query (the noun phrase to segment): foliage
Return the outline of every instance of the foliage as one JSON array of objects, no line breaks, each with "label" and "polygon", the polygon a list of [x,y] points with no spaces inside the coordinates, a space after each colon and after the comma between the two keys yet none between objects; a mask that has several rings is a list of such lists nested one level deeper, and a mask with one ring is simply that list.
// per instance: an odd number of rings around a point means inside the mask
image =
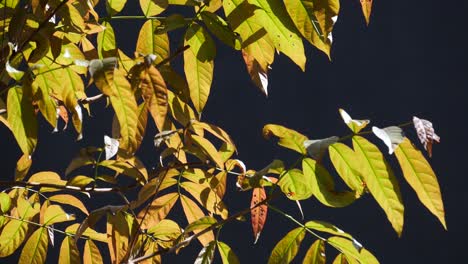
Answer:
[{"label": "foliage", "polygon": [[[434,172],[425,157],[403,132],[402,128],[414,123],[419,139],[431,157],[433,143],[440,140],[429,121],[415,117],[412,122],[380,129],[364,130],[370,121],[352,119],[342,108],[339,112],[352,134],[313,140],[297,131],[275,124],[267,124],[263,130],[265,138],[275,137],[279,145],[299,154],[295,162],[275,160],[260,170],[247,169],[242,161],[235,158],[236,146],[227,131],[200,118],[211,89],[217,40],[242,54],[252,81],[267,95],[268,69],[273,62],[275,51],[282,52],[303,70],[306,62],[302,38],[330,56],[332,29],[339,11],[339,2],[335,0],[216,0],[209,1],[140,0],[143,16],[118,16],[125,6],[126,0],[33,0],[29,1],[7,0],[0,4],[2,16],[1,25],[0,121],[10,129],[24,155],[18,160],[16,174],[0,183],[6,187],[0,194],[0,257],[6,257],[20,250],[19,263],[44,263],[50,245],[61,239],[59,263],[102,263],[100,243],[106,244],[112,263],[161,262],[161,255],[180,250],[197,239],[203,246],[194,263],[211,263],[217,251],[223,263],[240,263],[230,245],[218,240],[221,228],[250,214],[255,244],[272,210],[297,224],[272,250],[268,263],[290,263],[295,257],[306,235],[317,238],[307,251],[303,263],[325,263],[325,244],[338,250],[336,263],[378,263],[377,259],[352,236],[330,223],[318,221],[299,221],[273,205],[274,201],[285,197],[301,206],[299,201],[320,203],[330,207],[344,207],[367,195],[374,197],[398,235],[403,231],[404,209],[398,181],[380,148],[365,138],[373,133],[395,154],[404,176],[423,204],[446,226],[440,189]],[[115,112],[111,137],[105,137],[103,146],[91,146],[81,149],[70,163],[64,176],[45,170],[30,176],[31,158],[37,144],[39,114],[56,131],[71,120],[79,141],[83,138],[83,115],[90,115],[90,106],[98,100],[106,100]],[[119,19],[144,19],[133,59],[118,48],[112,22]],[[161,160],[150,173],[136,155],[149,122],[153,122],[159,131],[153,139]],[[252,193],[251,205],[233,214],[224,202],[228,187]],[[101,193],[116,193],[122,197],[122,204],[96,208],[84,201],[84,196],[95,197]],[[192,18],[165,10],[172,5],[185,6],[194,11]],[[183,32],[184,45],[171,52],[170,37]],[[181,204],[186,220],[168,218],[177,202]],[[170,64],[179,54],[184,58],[183,76]],[[361,0],[365,19],[369,23],[372,1]],[[344,190],[336,189],[332,168],[348,188]],[[87,83],[97,86],[99,94],[91,96]],[[236,187],[226,184],[232,175],[237,176]],[[89,167],[93,173],[81,174],[81,167]],[[135,200],[126,199],[130,192],[137,193]]]}]

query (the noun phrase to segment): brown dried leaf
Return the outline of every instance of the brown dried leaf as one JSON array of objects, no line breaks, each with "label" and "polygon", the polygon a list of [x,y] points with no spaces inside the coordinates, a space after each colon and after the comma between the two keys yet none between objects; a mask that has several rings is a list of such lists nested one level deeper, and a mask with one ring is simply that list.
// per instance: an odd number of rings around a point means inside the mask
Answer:
[{"label": "brown dried leaf", "polygon": [[435,134],[433,126],[431,122],[427,120],[423,119],[419,119],[418,117],[414,116],[413,119],[413,123],[415,128],[417,132],[418,137],[420,141],[424,146],[424,147],[428,153],[429,157],[432,157],[432,145],[434,141],[438,143],[440,143],[440,137],[436,134]]}]

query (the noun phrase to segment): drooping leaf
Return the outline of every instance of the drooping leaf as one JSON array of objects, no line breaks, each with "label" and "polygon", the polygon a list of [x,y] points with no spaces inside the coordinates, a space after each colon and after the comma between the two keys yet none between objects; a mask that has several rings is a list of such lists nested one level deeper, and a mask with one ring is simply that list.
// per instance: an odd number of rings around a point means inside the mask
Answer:
[{"label": "drooping leaf", "polygon": [[81,168],[79,167],[90,165],[94,163],[95,163],[95,158],[94,160],[93,154],[99,151],[103,151],[97,149],[93,147],[90,147],[86,148],[81,148],[77,156],[73,158],[73,159],[68,166],[65,172],[65,176],[69,174],[76,169]]},{"label": "drooping leaf", "polygon": [[168,6],[168,1],[166,0],[140,0],[140,6],[143,13],[146,17],[155,16],[159,14],[165,10]]},{"label": "drooping leaf", "polygon": [[358,133],[370,123],[370,120],[358,120],[352,119],[348,113],[344,110],[340,108],[339,111],[340,114],[342,118],[346,125],[350,128],[352,132],[356,134]]},{"label": "drooping leaf", "polygon": [[354,151],[346,145],[338,142],[329,146],[329,153],[330,159],[332,163],[339,175],[341,177],[348,187],[355,191],[357,196],[361,196],[364,191],[364,184],[361,178],[359,170],[359,162],[356,156]]},{"label": "drooping leaf", "polygon": [[327,222],[321,221],[309,221],[305,223],[306,228],[313,229],[313,230],[323,232],[330,234],[347,238],[351,240],[355,239],[350,235],[334,225]]},{"label": "drooping leaf", "polygon": [[323,204],[327,206],[334,207],[343,207],[347,206],[352,203],[355,199],[355,193],[347,191],[339,192],[335,190],[335,184],[333,178],[325,168],[319,164],[314,160],[309,158],[305,158],[302,162],[304,177],[310,180],[308,184],[311,184],[314,196]]},{"label": "drooping leaf", "polygon": [[[177,200],[178,197],[178,193],[170,193],[159,197],[152,202],[149,208],[148,212],[141,225],[143,229],[144,228],[149,228],[154,225],[161,221],[161,220],[165,218],[172,208]],[[138,214],[138,218],[142,218],[144,214],[144,209]]]},{"label": "drooping leaf", "polygon": [[60,248],[59,260],[57,261],[61,264],[68,264],[81,263],[81,260],[80,253],[76,244],[75,240],[70,236],[65,236]]},{"label": "drooping leaf", "polygon": [[373,0],[360,0],[361,5],[363,14],[367,25],[370,23],[370,17],[372,9],[372,6]]},{"label": "drooping leaf", "polygon": [[251,223],[253,231],[254,239],[254,244],[257,242],[260,236],[267,219],[268,208],[267,204],[263,204],[254,208],[252,208],[259,203],[266,199],[265,189],[263,188],[253,188],[252,194],[251,205],[250,203],[251,211]]},{"label": "drooping leaf", "polygon": [[399,236],[400,236],[403,228],[404,218],[403,216],[404,208],[398,183],[391,169],[382,154],[376,146],[362,137],[358,136],[353,136],[352,140],[354,149],[360,160],[361,172],[365,183],[370,192],[385,212],[388,219]]},{"label": "drooping leaf", "polygon": [[[136,52],[140,53],[145,56],[150,54],[157,55],[154,62],[157,63],[161,62],[162,60],[169,57],[170,52],[169,39],[167,33],[155,33],[156,29],[161,26],[161,22],[155,19],[151,19],[145,22],[140,30],[139,35],[136,46]],[[141,0],[140,4],[143,2],[154,3],[154,0]],[[158,0],[155,2],[163,2],[166,0]]]},{"label": "drooping leaf", "polygon": [[92,240],[86,240],[84,248],[83,257],[83,263],[86,264],[98,264],[103,263],[103,260],[100,252],[98,247],[96,245]]},{"label": "drooping leaf", "polygon": [[66,194],[57,194],[59,195],[55,195],[48,198],[50,199],[48,200],[63,204],[69,205],[79,209],[80,210],[87,215],[89,215],[89,213],[82,201],[80,200],[76,197],[72,195]]},{"label": "drooping leaf", "polygon": [[186,51],[184,53],[184,68],[190,93],[190,97],[196,111],[200,114],[202,111],[207,101],[210,92],[212,79],[213,79],[214,61],[216,53],[216,47],[214,42],[208,33],[202,27],[197,24],[192,24],[186,32],[184,40],[184,45],[188,45],[191,47]]},{"label": "drooping leaf", "polygon": [[240,39],[236,34],[230,27],[228,23],[222,18],[214,13],[204,11],[200,14],[203,21],[209,30],[220,40],[226,44],[237,50],[241,50],[241,43]]},{"label": "drooping leaf", "polygon": [[41,227],[34,232],[29,238],[24,247],[20,256],[18,263],[22,264],[31,263],[45,263],[47,253],[48,241],[48,235],[47,228]]},{"label": "drooping leaf", "polygon": [[272,251],[267,264],[286,263],[290,263],[294,258],[298,252],[301,243],[305,236],[305,229],[301,227],[298,227],[289,232],[289,233],[278,242]]},{"label": "drooping leaf", "polygon": [[161,74],[155,67],[151,65],[147,68],[141,72],[140,76],[141,82],[142,95],[146,103],[147,108],[151,114],[159,130],[162,131],[164,127],[164,124],[168,110],[168,94],[166,84]]},{"label": "drooping leaf", "polygon": [[341,252],[345,255],[347,259],[354,259],[358,261],[360,262],[358,263],[368,263],[363,260],[361,255],[359,251],[355,246],[351,240],[341,237],[335,236],[327,238],[327,243]]},{"label": "drooping leaf", "polygon": [[336,143],[339,139],[340,138],[336,136],[332,136],[327,138],[314,140],[307,140],[303,142],[304,146],[306,149],[309,156],[313,158],[318,160],[322,158],[323,153],[327,150],[329,145]]},{"label": "drooping leaf", "polygon": [[214,240],[210,242],[205,246],[202,249],[195,260],[194,264],[208,264],[212,263],[213,260],[216,247],[216,243]]},{"label": "drooping leaf", "polygon": [[325,247],[325,243],[322,239],[317,239],[310,247],[307,251],[302,263],[305,264],[325,264],[326,262]]},{"label": "drooping leaf", "polygon": [[[78,231],[81,231],[80,236],[82,235],[87,237],[89,241],[90,240],[101,241],[99,242],[107,243],[107,235],[103,233],[99,233],[92,229],[88,226],[86,226],[86,230],[79,230],[81,226],[79,225],[81,224],[75,223],[77,224],[73,224],[70,226],[65,230],[71,234],[78,234]],[[93,226],[99,219],[94,219],[90,218],[87,220],[91,220],[90,221]]]},{"label": "drooping leaf", "polygon": [[433,142],[435,142],[439,143],[440,141],[440,137],[436,134],[435,134],[433,126],[431,122],[427,120],[423,119],[420,119],[415,116],[413,118],[413,123],[417,133],[419,139],[428,153],[430,158],[432,155],[432,146]]},{"label": "drooping leaf", "polygon": [[226,243],[219,241],[217,241],[217,245],[221,258],[223,264],[239,264],[240,262],[238,258],[234,252]]},{"label": "drooping leaf", "polygon": [[261,64],[254,57],[249,54],[243,49],[242,52],[243,58],[247,68],[247,70],[254,84],[267,96],[268,96],[268,75],[267,68],[263,68]]},{"label": "drooping leaf", "polygon": [[403,131],[400,127],[394,126],[392,126],[381,129],[377,127],[373,126],[372,128],[372,132],[386,144],[389,149],[389,154],[392,154],[397,146],[403,141],[404,135]]},{"label": "drooping leaf", "polygon": [[304,144],[305,141],[308,140],[306,136],[303,135],[298,132],[279,125],[269,124],[263,127],[263,136],[268,139],[272,135],[273,135],[279,138],[278,145],[291,149],[302,154],[307,154]]},{"label": "drooping leaf", "polygon": [[412,143],[408,138],[405,138],[401,144],[396,148],[395,153],[403,172],[403,174],[406,180],[415,191],[420,201],[437,217],[446,230],[445,214],[444,207],[438,182],[435,174],[430,165],[423,155]]},{"label": "drooping leaf", "polygon": [[8,90],[7,105],[8,122],[10,125],[13,133],[23,153],[28,155],[32,154],[37,143],[37,121],[32,104],[29,98],[23,93],[24,91],[20,86],[16,86]]},{"label": "drooping leaf", "polygon": [[287,196],[290,200],[303,200],[309,198],[313,195],[313,188],[311,183],[312,179],[310,178],[315,176],[312,174],[303,174],[300,170],[296,169],[292,169],[283,175],[278,182],[278,185],[281,189]]},{"label": "drooping leaf", "polygon": [[66,213],[59,205],[49,205],[45,211],[44,218],[44,224],[47,225],[52,225],[56,223],[60,223],[62,222],[75,220],[75,216],[71,214]]},{"label": "drooping leaf", "polygon": [[[181,201],[184,213],[189,224],[205,216],[203,212],[195,202],[186,196],[182,195],[180,197],[180,201]],[[198,239],[204,246],[208,245],[208,243],[214,240],[214,235],[212,231],[210,231],[198,237]],[[196,234],[200,231],[195,231]]]}]

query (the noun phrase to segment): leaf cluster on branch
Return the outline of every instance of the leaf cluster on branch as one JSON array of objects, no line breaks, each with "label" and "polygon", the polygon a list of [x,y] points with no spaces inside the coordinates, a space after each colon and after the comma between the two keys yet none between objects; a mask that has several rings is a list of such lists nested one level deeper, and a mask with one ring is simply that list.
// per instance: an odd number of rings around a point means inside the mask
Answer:
[{"label": "leaf cluster on branch", "polygon": [[[303,38],[330,57],[333,27],[339,12],[339,2],[335,0],[229,0],[196,1],[192,0],[140,0],[142,15],[119,16],[127,0],[8,0],[0,2],[0,50],[0,121],[11,130],[23,154],[17,163],[15,175],[0,180],[0,257],[6,257],[21,249],[19,263],[44,263],[50,246],[61,240],[59,263],[103,263],[99,242],[106,245],[112,263],[160,263],[164,254],[178,252],[197,239],[203,246],[194,263],[212,263],[215,252],[219,252],[223,263],[239,263],[239,259],[228,244],[220,240],[221,229],[250,215],[255,244],[258,240],[272,210],[298,225],[280,240],[272,250],[268,263],[289,263],[295,258],[305,235],[317,238],[306,252],[303,263],[325,263],[325,244],[335,248],[338,253],[333,263],[379,263],[372,253],[352,236],[331,223],[315,220],[298,220],[273,204],[279,199],[291,199],[302,212],[301,202],[318,202],[329,207],[346,207],[367,194],[374,197],[398,235],[403,231],[404,208],[397,178],[379,147],[365,137],[374,133],[396,157],[405,178],[420,200],[446,228],[443,203],[436,176],[423,154],[403,133],[403,128],[413,123],[419,139],[431,157],[433,143],[440,140],[429,121],[415,117],[412,122],[400,125],[364,130],[370,121],[353,119],[341,108],[340,114],[352,133],[346,136],[311,139],[295,130],[274,124],[267,124],[262,131],[265,138],[276,137],[278,145],[298,153],[298,159],[289,165],[287,161],[275,160],[264,168],[256,170],[246,167],[232,139],[224,129],[201,119],[201,115],[210,93],[217,45],[213,38],[240,52],[252,81],[267,95],[268,70],[274,59],[275,51],[283,53],[304,71],[306,61]],[[97,100],[107,100],[114,114],[111,136],[106,136],[102,146],[89,146],[80,150],[62,175],[49,171],[29,173],[38,138],[38,115],[42,116],[55,132],[66,128],[70,120],[77,134],[77,140],[82,140],[85,116],[92,118],[90,109]],[[117,46],[113,23],[122,19],[143,19],[133,57],[126,54]],[[153,122],[159,132],[153,136],[160,162],[150,171],[135,154],[140,147],[149,122]],[[251,203],[239,212],[231,212],[225,202],[228,188],[252,193]],[[122,203],[97,208],[88,200],[106,194],[117,194]],[[190,18],[165,9],[172,5],[189,7],[194,13]],[[183,44],[172,52],[169,38],[183,31]],[[181,204],[185,219],[171,218],[175,203]],[[372,1],[362,0],[365,20],[369,23]],[[183,56],[183,74],[173,67],[171,61]],[[335,173],[348,186],[344,191],[335,188]],[[235,177],[236,185],[228,185],[228,177]],[[100,91],[92,94],[91,83]],[[98,223],[106,223],[103,230]]]}]

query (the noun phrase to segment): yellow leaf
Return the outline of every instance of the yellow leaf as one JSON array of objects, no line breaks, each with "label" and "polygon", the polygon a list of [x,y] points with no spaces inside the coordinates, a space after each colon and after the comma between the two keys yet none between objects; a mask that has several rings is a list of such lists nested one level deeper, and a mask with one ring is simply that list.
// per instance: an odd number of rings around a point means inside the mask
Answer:
[{"label": "yellow leaf", "polygon": [[170,170],[165,170],[161,172],[158,176],[152,179],[141,188],[138,194],[138,199],[131,202],[131,208],[133,209],[138,207],[150,198],[156,191],[157,187],[159,192],[176,184],[178,180],[173,178],[181,174],[175,169],[168,169]]},{"label": "yellow leaf", "polygon": [[10,125],[13,133],[20,147],[24,154],[31,155],[33,152],[37,143],[37,121],[32,104],[32,100],[23,94],[23,89],[18,86],[8,89],[7,106],[8,122]]},{"label": "yellow leaf", "polygon": [[1,192],[0,195],[0,212],[3,214],[7,213],[10,209],[11,205],[11,199],[8,195],[7,193]]},{"label": "yellow leaf", "polygon": [[62,222],[75,220],[75,216],[67,213],[58,205],[51,205],[46,208],[44,216],[44,224],[47,225],[52,225],[56,223],[60,223]]},{"label": "yellow leaf", "polygon": [[[153,62],[157,63],[161,62],[165,58],[169,57],[170,53],[169,39],[167,33],[161,33],[155,34],[155,31],[161,23],[157,20],[151,19],[144,23],[140,30],[136,46],[136,52],[140,53],[145,56],[151,54],[156,55],[155,61]],[[145,2],[154,3],[154,1],[150,0],[140,0],[140,3],[144,1]],[[165,1],[163,0],[157,0],[160,1]]]},{"label": "yellow leaf", "polygon": [[141,173],[139,169],[128,163],[123,160],[105,160],[97,164],[100,166],[102,166],[107,168],[113,170],[119,174],[121,174],[129,176],[133,178],[143,185],[146,181],[145,176]]},{"label": "yellow leaf", "polygon": [[128,0],[107,0],[106,3],[106,8],[107,12],[111,17],[116,14],[120,12],[124,7],[127,1]]},{"label": "yellow leaf", "polygon": [[217,241],[217,245],[222,261],[223,264],[239,264],[240,262],[238,258],[234,252],[226,243],[219,241]]},{"label": "yellow leaf", "polygon": [[[173,192],[159,197],[153,201],[149,207],[148,213],[147,213],[145,218],[141,225],[142,228],[149,228],[154,225],[158,223],[167,216],[170,211],[176,202],[178,198],[178,193]],[[144,208],[138,215],[138,219],[142,219],[144,214],[146,210]]]},{"label": "yellow leaf", "polygon": [[399,144],[395,151],[396,156],[402,169],[405,179],[415,191],[420,201],[437,217],[446,230],[445,214],[444,207],[439,186],[436,175],[422,153],[416,148],[408,138],[405,138],[402,143]]},{"label": "yellow leaf", "polygon": [[348,187],[355,191],[357,196],[363,195],[364,190],[364,184],[362,181],[359,171],[359,161],[357,160],[355,152],[347,146],[341,143],[333,143],[328,148],[331,161],[339,175],[341,177]]},{"label": "yellow leaf", "polygon": [[115,215],[111,214],[108,214],[107,219],[107,238],[110,256],[113,263],[121,263],[123,260],[127,252],[129,244],[130,232],[124,213],[119,211]]},{"label": "yellow leaf", "polygon": [[[102,59],[110,57],[116,57],[118,56],[114,31],[110,23],[106,21],[102,23],[102,26],[106,29],[98,33],[97,40],[97,48],[98,54],[100,59]],[[120,0],[113,0],[116,1],[122,1]]]},{"label": "yellow leaf", "polygon": [[191,47],[186,51],[184,53],[184,70],[190,92],[190,98],[196,110],[200,115],[208,99],[211,87],[213,77],[214,63],[214,58],[216,54],[216,47],[214,42],[208,33],[199,24],[193,24],[186,30],[184,45],[188,45]]},{"label": "yellow leaf", "polygon": [[186,103],[173,93],[172,91],[168,90],[168,99],[170,114],[174,119],[182,125],[185,126],[193,119],[197,119],[197,118],[192,108]]},{"label": "yellow leaf", "polygon": [[165,121],[168,109],[168,94],[166,84],[162,76],[158,70],[151,64],[149,67],[142,71],[140,75],[141,83],[142,96],[146,103],[147,108],[151,114],[156,124],[159,131],[163,131]]},{"label": "yellow leaf", "polygon": [[67,186],[71,186],[84,187],[95,181],[93,178],[87,176],[79,175],[68,180],[67,185]]},{"label": "yellow leaf", "polygon": [[168,6],[168,0],[140,0],[140,6],[143,13],[146,17],[155,16],[159,14],[165,10]]},{"label": "yellow leaf", "polygon": [[268,264],[275,264],[290,263],[294,258],[298,252],[301,243],[305,236],[305,229],[301,227],[297,227],[291,231],[276,244],[268,260]]},{"label": "yellow leaf", "polygon": [[325,243],[322,239],[317,239],[310,247],[307,251],[302,263],[305,264],[325,264],[326,262],[325,247]]},{"label": "yellow leaf", "polygon": [[148,229],[148,233],[152,235],[154,237],[160,240],[168,241],[171,240],[175,240],[180,236],[182,232],[181,229],[177,223],[171,220],[167,219],[164,219],[160,221],[160,222]]},{"label": "yellow leaf", "polygon": [[89,215],[89,213],[84,204],[79,199],[72,195],[66,194],[57,194],[59,195],[55,195],[48,198],[50,199],[48,200],[63,204],[69,205],[79,209],[84,213],[87,215]]},{"label": "yellow leaf", "polygon": [[[88,227],[87,227],[82,234],[82,235],[87,237],[89,239],[98,241],[102,242],[107,243],[107,235],[102,233],[99,233],[92,229]],[[72,234],[76,234],[77,231],[80,225],[81,224],[76,223],[67,227],[66,231]]]},{"label": "yellow leaf", "polygon": [[68,110],[73,113],[72,117],[72,121],[75,129],[79,135],[82,131],[82,112],[81,107],[78,103],[78,99],[82,99],[86,97],[86,95],[84,92],[84,85],[82,80],[80,76],[69,68],[66,68],[63,75],[61,79],[65,84],[62,94],[63,99],[64,103]]},{"label": "yellow leaf", "polygon": [[28,172],[32,164],[32,160],[30,155],[28,154],[23,154],[19,160],[18,159],[15,171],[15,180],[20,181],[24,179]]},{"label": "yellow leaf", "polygon": [[103,260],[99,250],[95,243],[91,240],[86,240],[84,248],[83,257],[83,263],[86,264],[99,264],[103,263]]},{"label": "yellow leaf", "polygon": [[199,184],[187,181],[180,184],[181,187],[188,192],[206,209],[210,212],[221,216],[224,219],[226,219],[228,215],[228,211],[227,208],[215,191],[211,189],[208,183],[204,184]]},{"label": "yellow leaf", "polygon": [[385,212],[388,219],[399,236],[400,236],[403,228],[404,220],[404,208],[398,183],[391,169],[382,154],[376,146],[364,138],[359,136],[352,136],[353,146],[359,160],[361,167],[361,173],[368,189]]},{"label": "yellow leaf", "polygon": [[372,9],[372,6],[373,0],[360,0],[363,14],[367,25],[370,23],[370,17]]},{"label": "yellow leaf", "polygon": [[310,178],[314,196],[323,204],[332,207],[344,207],[350,204],[355,201],[355,196],[354,192],[345,191],[343,192],[337,192],[335,189],[335,184],[333,178],[325,168],[319,164],[314,160],[309,158],[305,158],[302,162],[303,171],[304,175],[311,175],[306,178]]},{"label": "yellow leaf", "polygon": [[[186,196],[181,194],[180,198],[182,205],[184,213],[189,224],[205,216],[203,212],[195,202]],[[201,243],[204,247],[205,246],[210,242],[214,240],[214,236],[213,231],[210,231],[198,237],[198,239]],[[193,233],[197,233],[200,231],[196,231]]]},{"label": "yellow leaf", "polygon": [[224,161],[223,159],[217,150],[213,145],[211,142],[204,138],[196,135],[190,135],[191,140],[201,149],[203,154],[209,156],[211,160],[215,162],[218,167],[222,169],[224,168]]},{"label": "yellow leaf", "polygon": [[65,236],[60,248],[60,251],[58,263],[63,264],[70,264],[81,263],[81,261],[80,254],[75,241],[72,236]]},{"label": "yellow leaf", "polygon": [[24,240],[28,231],[28,224],[22,221],[14,220],[10,221],[4,226],[0,235],[0,257],[4,257],[8,256],[12,254],[17,250]]},{"label": "yellow leaf", "polygon": [[349,234],[340,229],[332,224],[322,221],[309,221],[305,223],[306,228],[313,229],[313,230],[323,232],[330,234],[347,238],[353,240],[353,237]]},{"label": "yellow leaf", "polygon": [[47,228],[41,227],[33,233],[25,244],[19,259],[19,264],[34,263],[45,263],[47,253],[48,241],[48,233]]},{"label": "yellow leaf", "polygon": [[301,170],[295,169],[291,169],[286,173],[282,176],[278,182],[278,185],[281,189],[287,196],[290,200],[302,200],[307,199],[312,196],[314,191],[311,183],[312,179],[311,178],[315,176],[309,173],[304,175]]},{"label": "yellow leaf", "polygon": [[[62,180],[58,174],[54,172],[50,171],[44,171],[36,173],[29,178],[28,182],[33,183],[43,183],[54,184],[64,186],[66,185],[66,181]],[[53,192],[61,189],[47,187],[43,187],[39,190],[42,192]]]},{"label": "yellow leaf", "polygon": [[235,144],[231,138],[228,133],[227,133],[221,128],[217,126],[210,124],[194,120],[191,122],[191,126],[197,135],[204,137],[203,136],[203,130],[209,132],[216,137],[226,143],[231,145],[231,146],[235,151],[236,149]]},{"label": "yellow leaf", "polygon": [[263,136],[267,139],[272,135],[273,135],[279,138],[278,145],[285,147],[300,153],[306,156],[307,152],[303,142],[309,139],[298,132],[280,125],[270,124],[266,124],[263,129]]}]

